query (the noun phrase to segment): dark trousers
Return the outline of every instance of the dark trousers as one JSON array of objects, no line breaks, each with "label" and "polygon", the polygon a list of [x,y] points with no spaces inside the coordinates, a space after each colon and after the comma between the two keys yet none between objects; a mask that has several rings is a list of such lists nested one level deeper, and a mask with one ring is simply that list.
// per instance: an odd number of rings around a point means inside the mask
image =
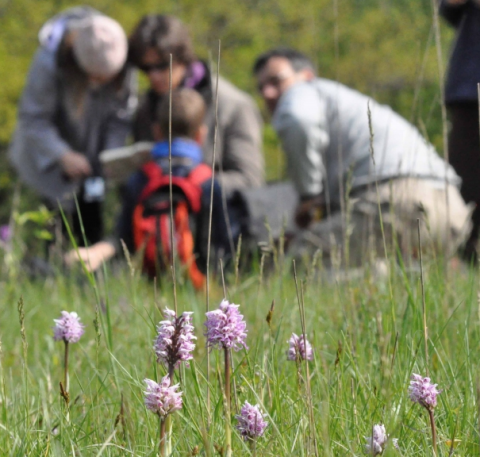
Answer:
[{"label": "dark trousers", "polygon": [[[83,198],[82,191],[77,196],[78,211],[76,204],[71,212],[65,212],[65,218],[78,246],[85,246],[85,240],[89,246],[100,241],[104,238],[103,206],[103,202],[86,202]],[[62,236],[69,246],[69,238],[67,229],[59,210],[51,204],[47,202],[47,207],[51,210],[59,212],[54,225],[59,228],[54,230],[54,236],[57,238]],[[47,250],[48,248],[53,243],[48,243]]]},{"label": "dark trousers", "polygon": [[466,243],[474,249],[479,238],[480,222],[480,139],[478,102],[473,102],[451,103],[447,105],[448,112],[451,124],[451,130],[449,136],[449,159],[450,163],[462,180],[461,192],[462,196],[467,203],[472,202],[476,204],[472,217],[473,227],[469,238]]},{"label": "dark trousers", "polygon": [[103,205],[102,202],[85,202],[82,197],[78,200],[79,212],[75,211],[72,216],[73,233],[79,245],[81,246],[85,245],[83,236],[82,227],[85,234],[85,238],[89,245],[91,245],[100,241],[104,238],[103,209]]}]

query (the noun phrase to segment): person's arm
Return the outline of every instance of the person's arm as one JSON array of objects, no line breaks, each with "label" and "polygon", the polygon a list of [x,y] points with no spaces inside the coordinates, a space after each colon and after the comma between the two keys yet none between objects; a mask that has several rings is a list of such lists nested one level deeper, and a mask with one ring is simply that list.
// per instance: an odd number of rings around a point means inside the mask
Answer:
[{"label": "person's arm", "polygon": [[68,175],[74,178],[78,175],[82,176],[89,173],[90,168],[85,158],[71,150],[70,145],[62,139],[55,123],[55,118],[60,96],[58,88],[59,84],[54,55],[41,48],[36,54],[31,66],[19,109],[18,120],[25,148],[31,151],[31,156],[40,171],[46,170],[59,162]]},{"label": "person's arm", "polygon": [[329,136],[326,115],[326,104],[311,84],[302,84],[301,87],[294,87],[286,94],[286,98],[281,101],[273,120],[274,127],[281,141],[283,150],[286,154],[288,172],[301,198],[305,199],[320,195],[323,190],[323,181],[326,174],[323,159],[325,151],[329,144]]},{"label": "person's arm", "polygon": [[81,247],[77,250],[73,249],[68,252],[64,257],[65,264],[70,267],[82,260],[85,264],[87,271],[91,272],[95,271],[105,262],[112,258],[116,254],[117,250],[114,244],[109,241],[100,241],[89,247]]},{"label": "person's arm", "polygon": [[296,221],[299,226],[305,227],[317,218],[317,214],[323,200],[323,183],[326,173],[323,157],[326,149],[329,144],[329,130],[327,121],[326,102],[320,96],[312,84],[303,84],[290,90],[281,101],[273,120],[274,126],[280,138],[284,152],[286,152],[288,172],[300,196],[300,202],[296,212]]},{"label": "person's arm", "polygon": [[459,25],[465,12],[467,3],[470,1],[468,0],[440,0],[439,11],[440,15],[444,17],[445,20],[455,27]]},{"label": "person's arm", "polygon": [[138,105],[136,72],[132,69],[127,69],[124,77],[123,86],[114,103],[112,114],[107,122],[106,128],[104,149],[111,149],[121,147],[125,145],[128,135],[131,135],[134,115]]},{"label": "person's arm", "polygon": [[216,174],[216,178],[227,195],[237,189],[260,187],[264,184],[264,159],[262,149],[262,122],[260,114],[255,104],[248,99],[237,104],[228,124],[224,130],[222,161],[223,172]]},{"label": "person's arm", "polygon": [[133,227],[133,212],[146,182],[145,176],[140,172],[136,172],[130,178],[122,192],[122,208],[116,219],[116,225],[114,234],[110,237],[87,248],[81,248],[69,251],[64,257],[65,262],[69,267],[82,259],[85,263],[88,271],[95,271],[105,262],[112,258],[121,251],[121,244],[120,240],[123,240],[130,252],[134,252]]}]

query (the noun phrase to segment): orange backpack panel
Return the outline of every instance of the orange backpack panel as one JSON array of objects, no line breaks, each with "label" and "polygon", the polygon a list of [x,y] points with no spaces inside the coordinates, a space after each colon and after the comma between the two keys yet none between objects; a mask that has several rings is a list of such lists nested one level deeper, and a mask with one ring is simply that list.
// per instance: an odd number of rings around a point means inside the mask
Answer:
[{"label": "orange backpack panel", "polygon": [[[143,266],[146,273],[151,277],[158,275],[161,271],[166,271],[172,260],[172,250],[170,244],[171,217],[170,184],[169,175],[163,173],[162,168],[153,161],[143,165],[142,170],[147,178],[147,183],[134,210],[133,217],[133,234],[135,250],[144,249]],[[196,289],[201,289],[205,281],[204,275],[198,268],[194,253],[194,239],[190,224],[190,216],[198,214],[201,208],[202,184],[211,177],[212,173],[209,166],[201,164],[193,168],[186,177],[172,176],[172,187],[175,197],[173,201],[173,220],[174,240],[180,262],[185,266],[189,277]]]}]

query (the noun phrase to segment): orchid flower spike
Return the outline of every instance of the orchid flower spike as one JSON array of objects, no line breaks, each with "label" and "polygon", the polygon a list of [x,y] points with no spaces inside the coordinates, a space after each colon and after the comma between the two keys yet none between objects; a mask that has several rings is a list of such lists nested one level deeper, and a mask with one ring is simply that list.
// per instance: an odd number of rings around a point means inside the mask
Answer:
[{"label": "orchid flower spike", "polygon": [[409,389],[409,395],[411,400],[419,404],[429,410],[433,410],[437,404],[437,395],[442,392],[437,389],[437,384],[433,384],[430,382],[430,378],[421,376],[417,374],[412,374]]},{"label": "orchid flower spike", "polygon": [[84,333],[84,325],[80,323],[80,319],[77,314],[78,313],[72,312],[62,311],[62,317],[59,319],[54,319],[55,324],[54,331],[54,341],[60,341],[62,340],[68,343],[74,343],[78,342],[80,338]]},{"label": "orchid flower spike", "polygon": [[294,333],[293,332],[288,342],[289,344],[289,349],[287,353],[287,360],[291,361],[302,360],[313,360],[313,349],[309,341],[304,339],[304,335],[303,334],[299,336]]},{"label": "orchid flower spike", "polygon": [[388,436],[386,433],[385,426],[382,424],[377,424],[373,426],[372,436],[366,437],[367,443],[365,446],[365,452],[370,455],[376,456],[382,454],[385,448],[387,442]]},{"label": "orchid flower spike", "polygon": [[178,391],[179,383],[170,387],[170,379],[168,375],[164,377],[159,384],[152,380],[148,379],[143,380],[146,384],[145,399],[145,407],[162,418],[164,418],[171,413],[182,408],[182,392]]},{"label": "orchid flower spike", "polygon": [[164,312],[165,320],[161,321],[157,327],[158,333],[153,346],[159,363],[163,363],[172,367],[178,367],[182,361],[186,362],[186,366],[189,366],[188,361],[194,358],[192,353],[195,348],[194,340],[198,339],[193,334],[194,328],[192,324],[191,312],[184,312],[178,318],[175,312],[167,308]]},{"label": "orchid flower spike", "polygon": [[211,311],[206,313],[207,319],[205,323],[206,329],[207,346],[211,348],[216,346],[227,349],[232,348],[237,351],[243,347],[248,350],[245,341],[247,335],[246,324],[242,314],[239,311],[239,305],[233,304],[224,299],[217,310]]},{"label": "orchid flower spike", "polygon": [[244,440],[252,440],[262,436],[268,424],[264,419],[267,415],[262,414],[258,405],[252,406],[247,400],[241,409],[240,414],[235,416],[238,422],[236,427],[242,436]]}]

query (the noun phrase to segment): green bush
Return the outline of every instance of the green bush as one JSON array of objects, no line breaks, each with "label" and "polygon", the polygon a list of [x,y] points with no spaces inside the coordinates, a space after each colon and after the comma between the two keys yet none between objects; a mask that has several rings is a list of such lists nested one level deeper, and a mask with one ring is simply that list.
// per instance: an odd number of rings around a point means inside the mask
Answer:
[{"label": "green bush", "polygon": [[[86,2],[119,20],[128,32],[133,28],[140,17],[147,13],[168,13],[180,16],[191,28],[198,54],[202,58],[216,62],[219,38],[221,42],[221,72],[241,88],[254,94],[255,86],[251,73],[252,61],[261,52],[270,47],[282,44],[298,48],[312,57],[321,76],[338,80],[369,94],[381,102],[389,104],[408,119],[417,124],[438,149],[442,151],[442,128],[440,112],[441,93],[438,78],[438,66],[432,28],[432,1],[426,0],[304,0],[301,5],[287,0],[204,1],[200,2],[189,0],[178,1],[168,0],[160,4],[151,0],[127,1],[98,0]],[[4,0],[0,10],[0,101],[0,151],[4,151],[14,129],[17,105],[31,60],[37,46],[37,33],[43,23],[56,13],[76,3],[64,0]],[[267,129],[265,135],[265,148],[268,178],[277,178],[283,176],[278,166],[283,163],[273,133]],[[449,29],[443,38],[444,55],[452,35]],[[11,180],[1,175],[0,186],[9,186]]]}]

